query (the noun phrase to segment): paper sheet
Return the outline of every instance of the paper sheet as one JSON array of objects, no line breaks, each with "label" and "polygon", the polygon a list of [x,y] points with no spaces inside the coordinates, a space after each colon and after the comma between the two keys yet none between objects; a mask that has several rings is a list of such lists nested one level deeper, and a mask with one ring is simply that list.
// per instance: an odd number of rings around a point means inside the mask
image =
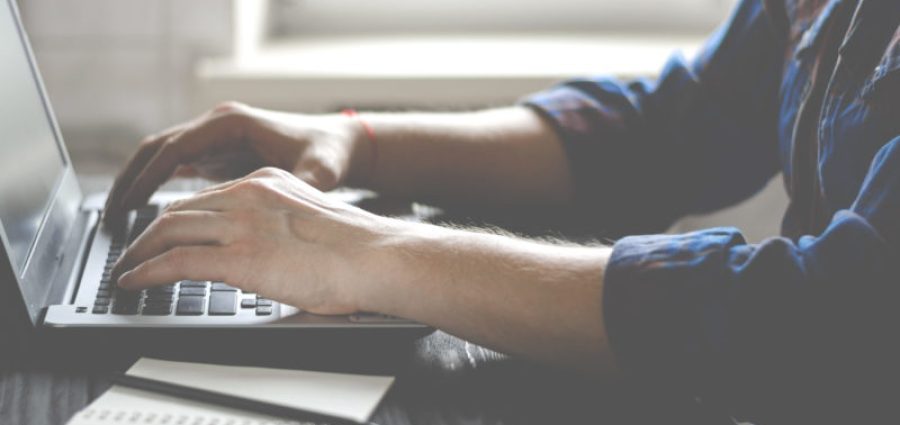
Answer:
[{"label": "paper sheet", "polygon": [[114,386],[87,407],[74,416],[66,425],[111,425],[115,424],[168,425],[180,424],[201,425],[300,425],[300,423],[279,418],[172,397],[157,393],[119,386]]},{"label": "paper sheet", "polygon": [[[394,377],[346,374],[306,371],[175,362],[145,358],[141,358],[126,374],[215,392],[335,416],[363,423],[369,418],[393,382]],[[277,419],[201,403],[189,401],[129,388],[114,387],[72,420],[69,425],[79,425],[117,423],[161,424],[183,422],[148,422],[142,417],[143,422],[80,422],[79,417],[93,409],[97,412],[108,410],[131,412],[151,412],[195,415],[199,417],[203,415],[230,418],[234,416],[234,424],[243,424],[242,420],[250,420],[249,424],[268,423]],[[233,423],[220,421],[195,423]],[[91,416],[96,419],[99,413],[95,413]]]}]

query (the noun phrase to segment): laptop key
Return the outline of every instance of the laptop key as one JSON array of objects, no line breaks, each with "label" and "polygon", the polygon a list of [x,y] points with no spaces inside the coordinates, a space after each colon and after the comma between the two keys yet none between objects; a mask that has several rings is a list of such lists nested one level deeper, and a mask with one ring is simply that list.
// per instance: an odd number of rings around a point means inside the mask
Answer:
[{"label": "laptop key", "polygon": [[268,299],[263,299],[261,298],[256,301],[258,306],[271,306],[273,305],[273,301]]},{"label": "laptop key", "polygon": [[272,314],[273,310],[271,306],[261,306],[256,308],[256,315],[261,316],[267,316]]},{"label": "laptop key", "polygon": [[172,309],[171,305],[150,305],[144,307],[142,311],[142,315],[147,315],[162,316],[171,314]]},{"label": "laptop key", "polygon": [[145,303],[150,303],[154,302],[161,303],[166,303],[171,304],[174,299],[174,294],[148,294],[147,298],[145,298]]},{"label": "laptop key", "polygon": [[175,288],[173,287],[162,287],[158,288],[154,288],[146,290],[147,295],[172,294],[175,292]]},{"label": "laptop key", "polygon": [[203,288],[184,288],[180,290],[179,294],[181,297],[192,296],[197,296],[202,297],[206,295],[206,290]]},{"label": "laptop key", "polygon": [[165,299],[149,299],[149,298],[144,301],[145,306],[154,306],[152,307],[161,306],[171,306],[173,302],[173,299],[163,300]]},{"label": "laptop key", "polygon": [[95,305],[92,310],[93,314],[106,314],[108,311],[108,306],[104,305]]},{"label": "laptop key", "polygon": [[246,298],[241,300],[241,308],[253,308],[257,307],[257,304],[256,299],[250,298]]},{"label": "laptop key", "polygon": [[209,309],[208,311],[209,315],[235,315],[237,312],[236,302],[237,298],[235,292],[223,291],[216,291],[211,294],[209,298]]},{"label": "laptop key", "polygon": [[94,304],[96,306],[108,306],[110,303],[110,299],[105,297],[99,297],[95,299]]},{"label": "laptop key", "polygon": [[183,288],[206,288],[208,282],[204,281],[198,281],[186,280],[180,282],[180,287]]},{"label": "laptop key", "polygon": [[176,311],[176,315],[203,315],[205,308],[205,299],[200,297],[185,297],[178,300]]},{"label": "laptop key", "polygon": [[139,291],[133,291],[125,290],[118,287],[115,291],[115,297],[118,299],[139,299],[143,294]]},{"label": "laptop key", "polygon": [[239,289],[222,282],[213,282],[212,285],[211,290],[214,291],[233,291],[235,292]]}]

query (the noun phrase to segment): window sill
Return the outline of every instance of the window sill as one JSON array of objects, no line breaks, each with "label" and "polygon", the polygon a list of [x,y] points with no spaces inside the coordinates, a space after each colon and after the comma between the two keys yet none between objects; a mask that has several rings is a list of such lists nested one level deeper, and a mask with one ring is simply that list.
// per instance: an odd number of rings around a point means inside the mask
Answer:
[{"label": "window sill", "polygon": [[654,37],[584,34],[451,37],[401,37],[305,39],[301,41],[268,45],[262,50],[246,57],[208,59],[201,61],[197,70],[202,102],[226,99],[238,99],[271,106],[292,106],[306,110],[326,110],[341,106],[423,107],[472,106],[505,103],[564,78],[587,75],[606,74],[627,78],[654,75],[673,51],[679,50],[691,57],[700,46],[703,38],[686,36]]}]

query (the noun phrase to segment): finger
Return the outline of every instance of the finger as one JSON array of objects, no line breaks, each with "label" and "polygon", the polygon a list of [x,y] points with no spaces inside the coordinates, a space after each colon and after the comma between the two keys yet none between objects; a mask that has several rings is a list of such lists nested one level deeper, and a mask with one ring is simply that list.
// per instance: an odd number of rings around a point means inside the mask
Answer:
[{"label": "finger", "polygon": [[222,182],[245,176],[257,169],[264,167],[266,163],[255,150],[244,146],[235,146],[233,149],[223,150],[208,154],[198,161],[192,164],[199,176],[203,177],[210,180]]},{"label": "finger", "polygon": [[130,271],[122,275],[118,280],[118,286],[130,290],[138,290],[156,286],[171,284],[183,280],[204,280],[233,282],[237,276],[233,275],[233,263],[226,255],[227,250],[219,246],[179,246],[165,252],[142,263]]},{"label": "finger", "polygon": [[226,244],[233,227],[218,213],[206,211],[180,211],[163,214],[148,227],[131,245],[115,265],[112,271],[113,279],[143,262],[177,246]]},{"label": "finger", "polygon": [[173,202],[166,210],[171,211],[201,210],[210,211],[223,211],[252,202],[254,195],[263,190],[267,190],[273,188],[266,180],[283,176],[293,178],[291,174],[273,167],[267,167],[258,170],[244,177],[208,187],[196,192],[194,196]]},{"label": "finger", "polygon": [[209,192],[213,192],[227,189],[237,184],[252,178],[260,178],[273,177],[281,173],[287,173],[282,170],[275,167],[256,167],[245,175],[227,180],[223,182],[208,186],[194,193],[200,195],[201,194]]},{"label": "finger", "polygon": [[172,203],[166,208],[166,212],[191,211],[199,211],[222,212],[240,205],[246,204],[247,200],[243,198],[242,194],[238,194],[227,190],[239,182],[228,182],[228,185],[223,188],[207,188],[199,192],[188,198],[178,200]]},{"label": "finger", "polygon": [[326,191],[330,189],[323,181],[322,177],[325,173],[322,172],[321,169],[304,169],[304,170],[297,172],[296,176],[302,181],[307,184],[313,187],[321,190]]},{"label": "finger", "polygon": [[312,187],[322,191],[327,191],[335,188],[338,184],[339,178],[335,171],[337,168],[333,161],[329,161],[327,157],[320,157],[313,155],[305,155],[298,164],[295,172],[295,176]]},{"label": "finger", "polygon": [[191,178],[198,177],[199,173],[197,169],[192,165],[179,165],[174,173],[174,177]]},{"label": "finger", "polygon": [[170,178],[178,166],[198,160],[218,143],[228,143],[242,139],[241,128],[243,120],[239,119],[240,115],[228,114],[211,117],[199,125],[190,127],[162,144],[153,157],[148,161],[124,196],[123,205],[127,208],[135,208],[145,204],[153,193],[166,181]]},{"label": "finger", "polygon": [[186,123],[181,125],[175,126],[156,135],[150,136],[142,141],[137,151],[130,159],[122,171],[117,177],[109,193],[104,211],[104,221],[110,222],[121,219],[125,210],[123,207],[123,199],[124,195],[130,187],[132,182],[148,161],[152,158],[163,143],[175,134],[181,132],[186,127]]},{"label": "finger", "polygon": [[124,193],[129,189],[132,182],[137,173],[143,166],[156,152],[162,144],[162,140],[155,140],[146,144],[142,144],[137,153],[133,156],[124,170],[117,178],[114,183],[107,198],[107,202],[103,211],[103,222],[110,226],[115,226],[124,223],[124,218],[127,211],[124,207],[123,200]]}]

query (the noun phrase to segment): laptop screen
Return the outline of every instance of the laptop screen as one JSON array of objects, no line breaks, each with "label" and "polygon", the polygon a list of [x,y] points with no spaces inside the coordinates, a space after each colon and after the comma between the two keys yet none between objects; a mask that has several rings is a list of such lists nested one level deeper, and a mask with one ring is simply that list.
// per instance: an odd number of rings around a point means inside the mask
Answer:
[{"label": "laptop screen", "polygon": [[28,53],[19,34],[16,22],[9,4],[0,4],[0,83],[0,221],[8,243],[9,256],[18,274],[24,268],[57,182],[63,174],[65,165],[63,153],[57,143],[55,130],[42,97],[41,91],[29,61]]}]

